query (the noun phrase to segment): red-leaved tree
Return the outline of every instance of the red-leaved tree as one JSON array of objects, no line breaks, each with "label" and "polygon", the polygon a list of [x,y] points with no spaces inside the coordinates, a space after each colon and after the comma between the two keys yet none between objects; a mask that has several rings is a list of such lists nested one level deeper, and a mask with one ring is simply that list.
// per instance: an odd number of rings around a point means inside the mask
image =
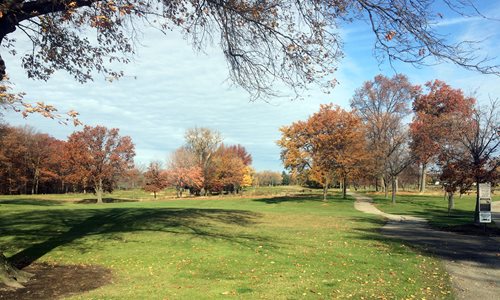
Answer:
[{"label": "red-leaved tree", "polygon": [[160,162],[151,162],[148,167],[147,171],[144,174],[145,182],[143,187],[145,191],[154,193],[154,197],[156,200],[157,193],[164,189],[167,185],[166,178],[162,173],[161,166]]}]

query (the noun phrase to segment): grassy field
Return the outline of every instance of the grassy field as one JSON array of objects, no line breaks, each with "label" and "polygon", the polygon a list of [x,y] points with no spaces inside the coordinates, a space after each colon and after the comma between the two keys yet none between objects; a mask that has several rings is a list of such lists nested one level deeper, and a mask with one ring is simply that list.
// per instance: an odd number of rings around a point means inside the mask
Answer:
[{"label": "grassy field", "polygon": [[[442,193],[429,193],[425,194],[411,193],[401,193],[397,195],[396,201],[397,203],[393,205],[390,198],[386,200],[383,193],[368,193],[367,195],[373,198],[376,205],[382,211],[393,214],[408,215],[412,215],[422,217],[428,219],[431,225],[444,228],[448,227],[459,226],[472,223],[475,204],[475,194],[465,195],[461,197],[455,196],[455,209],[448,213],[448,201],[444,197]],[[496,195],[492,200],[496,201],[500,200],[500,196]]]},{"label": "grassy field", "polygon": [[383,219],[355,211],[352,200],[343,200],[335,195],[329,197],[328,203],[322,202],[319,194],[308,194],[300,189],[295,189],[296,195],[290,195],[294,190],[260,189],[262,196],[232,197],[132,202],[133,197],[142,198],[150,195],[113,194],[114,203],[96,204],[81,203],[88,195],[61,195],[0,197],[0,242],[7,256],[26,257],[33,261],[63,264],[95,264],[111,269],[113,274],[112,283],[89,292],[71,297],[75,299],[215,299],[233,298],[296,299],[308,298],[323,299],[451,299],[449,280],[439,261],[401,243],[383,238],[378,231],[383,224]]}]

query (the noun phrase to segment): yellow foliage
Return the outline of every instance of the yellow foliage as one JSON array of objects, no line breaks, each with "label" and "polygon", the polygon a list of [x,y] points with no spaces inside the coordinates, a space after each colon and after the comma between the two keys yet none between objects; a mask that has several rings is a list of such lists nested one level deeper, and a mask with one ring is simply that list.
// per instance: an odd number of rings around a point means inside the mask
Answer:
[{"label": "yellow foliage", "polygon": [[241,186],[244,187],[252,186],[253,181],[254,177],[255,170],[251,167],[250,166],[246,166],[244,170],[243,180],[242,181]]}]

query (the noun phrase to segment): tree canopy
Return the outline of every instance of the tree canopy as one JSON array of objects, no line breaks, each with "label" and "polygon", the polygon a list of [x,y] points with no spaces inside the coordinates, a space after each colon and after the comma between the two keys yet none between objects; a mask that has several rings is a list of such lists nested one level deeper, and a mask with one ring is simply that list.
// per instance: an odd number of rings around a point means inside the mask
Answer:
[{"label": "tree canopy", "polygon": [[[189,42],[198,50],[203,50],[207,44],[217,44],[225,56],[231,80],[251,93],[252,97],[264,97],[275,94],[282,84],[300,94],[301,90],[313,82],[327,88],[335,84],[333,75],[343,54],[343,43],[340,29],[360,20],[362,24],[366,24],[375,36],[374,53],[380,60],[400,61],[418,65],[446,61],[484,73],[499,74],[499,66],[474,52],[480,47],[480,42],[468,41],[454,42],[439,34],[437,29],[439,21],[444,18],[444,12],[455,15],[483,17],[487,21],[496,22],[483,15],[471,1],[455,0],[336,0],[332,1],[222,0],[137,1],[133,0],[0,0],[0,41],[4,50],[14,54],[18,51],[16,42],[11,34],[16,31],[25,33],[33,49],[19,58],[29,78],[46,80],[57,70],[64,70],[79,82],[90,81],[97,72],[112,79],[123,75],[115,63],[128,63],[136,50],[141,30],[145,26],[155,27],[164,32],[175,29],[183,32]],[[4,77],[8,66],[0,56],[0,77]]]}]

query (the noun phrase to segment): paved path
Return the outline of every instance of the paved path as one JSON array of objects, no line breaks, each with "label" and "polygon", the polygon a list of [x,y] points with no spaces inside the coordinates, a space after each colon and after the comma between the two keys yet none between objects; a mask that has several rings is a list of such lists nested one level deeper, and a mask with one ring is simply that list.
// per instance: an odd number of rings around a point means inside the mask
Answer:
[{"label": "paved path", "polygon": [[[388,219],[388,223],[382,228],[382,234],[389,237],[404,240],[417,245],[426,251],[442,259],[445,267],[452,280],[452,285],[457,299],[467,299],[496,300],[500,299],[500,237],[471,236],[436,230],[431,229],[427,224],[426,220],[418,217],[394,215],[385,213],[377,209],[372,203],[372,199],[352,193],[356,199],[355,208],[363,212],[380,215]],[[500,203],[496,203],[494,209],[497,213],[493,216],[499,218],[498,210]]]},{"label": "paved path", "polygon": [[494,201],[496,202],[492,202],[492,208],[491,206],[492,212],[492,219],[495,223],[495,224],[499,229],[500,227],[500,201]]}]

